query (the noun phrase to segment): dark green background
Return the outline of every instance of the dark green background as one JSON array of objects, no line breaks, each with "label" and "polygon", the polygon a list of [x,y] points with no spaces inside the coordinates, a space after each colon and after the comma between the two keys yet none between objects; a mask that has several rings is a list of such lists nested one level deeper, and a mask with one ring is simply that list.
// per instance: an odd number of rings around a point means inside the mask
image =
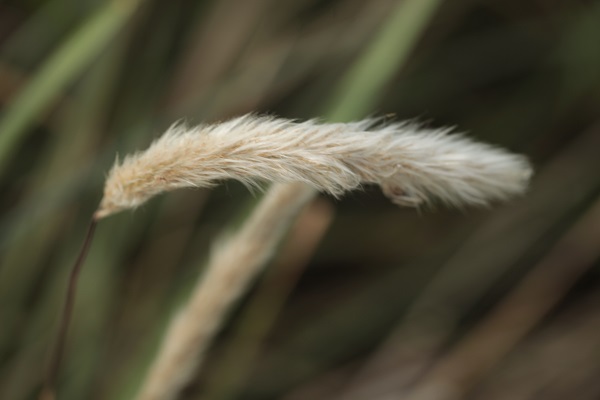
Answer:
[{"label": "dark green background", "polygon": [[[442,0],[408,56],[376,96],[366,99],[370,108],[358,116],[395,114],[397,119],[417,119],[433,127],[453,126],[473,137],[529,155],[537,172],[530,192],[525,198],[489,209],[400,209],[391,204],[374,188],[327,201],[335,206],[336,218],[290,295],[271,299],[283,307],[279,314],[259,310],[250,315],[274,322],[266,337],[251,338],[252,318],[239,318],[268,285],[258,283],[238,306],[217,341],[202,373],[184,395],[190,399],[256,399],[287,398],[330,399],[344,390],[356,391],[389,377],[405,390],[415,377],[400,385],[403,376],[420,365],[430,365],[459,347],[528,272],[554,261],[568,271],[581,254],[600,247],[600,237],[555,250],[558,242],[579,223],[596,224],[585,212],[598,200],[600,182],[600,5],[597,1]],[[116,157],[145,147],[177,119],[195,123],[220,120],[249,112],[264,112],[290,118],[325,117],[349,82],[341,80],[363,55],[400,2],[385,0],[298,0],[142,1],[120,25],[106,18],[107,43],[85,39],[78,51],[55,62],[65,80],[54,91],[50,86],[60,79],[43,75],[49,60],[78,35],[89,20],[101,14],[110,2],[85,0],[21,1],[0,1],[0,125],[44,97],[40,88],[23,100],[24,91],[42,77],[50,82],[47,103],[21,117],[17,139],[0,161],[0,399],[35,399],[54,334],[69,267],[82,241],[87,221],[100,199],[104,175]],[[170,315],[185,296],[201,270],[212,241],[243,216],[254,197],[234,181],[213,190],[185,190],[159,197],[135,212],[122,213],[101,223],[81,280],[66,361],[61,372],[60,399],[126,399],[135,391]],[[592,399],[600,395],[597,377],[600,370],[600,304],[597,256],[592,258],[573,286],[563,277],[568,295],[552,289],[538,298],[556,296],[557,306],[493,368],[467,387],[471,398]],[[381,353],[393,355],[382,371],[357,380],[357,372]],[[259,349],[255,356],[243,358],[245,348]],[[78,61],[71,55],[91,54]]]}]

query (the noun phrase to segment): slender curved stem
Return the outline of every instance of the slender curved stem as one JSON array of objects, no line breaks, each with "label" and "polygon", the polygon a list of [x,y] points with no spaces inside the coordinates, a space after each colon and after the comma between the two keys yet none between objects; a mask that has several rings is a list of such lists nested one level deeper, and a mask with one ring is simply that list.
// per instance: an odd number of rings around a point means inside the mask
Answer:
[{"label": "slender curved stem", "polygon": [[79,254],[72,268],[70,273],[66,295],[56,340],[45,377],[40,400],[49,400],[55,398],[56,388],[56,383],[65,348],[66,341],[73,310],[77,288],[78,278],[92,242],[95,230],[98,220],[94,217],[91,221],[88,228],[86,236]]}]

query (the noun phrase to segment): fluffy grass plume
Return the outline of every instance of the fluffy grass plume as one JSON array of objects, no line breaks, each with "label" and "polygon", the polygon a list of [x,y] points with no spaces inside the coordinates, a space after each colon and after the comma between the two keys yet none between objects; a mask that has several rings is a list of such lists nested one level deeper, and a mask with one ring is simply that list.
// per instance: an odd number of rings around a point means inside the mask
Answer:
[{"label": "fluffy grass plume", "polygon": [[532,171],[526,158],[512,154],[493,146],[476,142],[460,134],[450,134],[448,129],[423,129],[417,125],[404,123],[384,123],[376,118],[352,123],[320,123],[314,120],[303,122],[250,114],[221,123],[188,128],[182,125],[174,125],[146,150],[126,157],[121,163],[117,162],[110,172],[105,185],[104,196],[96,216],[100,218],[125,209],[135,208],[159,193],[183,187],[209,187],[223,180],[235,179],[252,186],[267,182],[302,182],[318,190],[337,196],[366,184],[377,184],[390,199],[398,205],[419,206],[437,199],[453,205],[486,204],[491,201],[505,199],[524,192]]}]

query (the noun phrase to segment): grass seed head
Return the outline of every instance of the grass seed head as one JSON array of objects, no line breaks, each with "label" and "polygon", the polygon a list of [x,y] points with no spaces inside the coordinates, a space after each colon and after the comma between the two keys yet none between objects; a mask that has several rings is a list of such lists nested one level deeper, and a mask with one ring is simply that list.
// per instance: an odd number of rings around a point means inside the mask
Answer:
[{"label": "grass seed head", "polygon": [[259,186],[265,182],[303,182],[318,190],[338,197],[365,184],[377,184],[394,203],[404,206],[419,206],[430,203],[436,199],[455,206],[470,204],[485,204],[495,200],[503,200],[525,192],[532,171],[527,159],[490,145],[476,142],[460,134],[451,134],[448,129],[425,129],[415,124],[401,123],[385,123],[372,119],[351,123],[320,123],[314,120],[302,122],[251,114],[220,123],[189,128],[182,125],[174,125],[145,151],[128,156],[121,162],[116,162],[107,178],[102,203],[96,215],[99,219],[124,209],[135,208],[159,193],[183,187],[208,187],[226,179],[235,179],[249,186]]}]

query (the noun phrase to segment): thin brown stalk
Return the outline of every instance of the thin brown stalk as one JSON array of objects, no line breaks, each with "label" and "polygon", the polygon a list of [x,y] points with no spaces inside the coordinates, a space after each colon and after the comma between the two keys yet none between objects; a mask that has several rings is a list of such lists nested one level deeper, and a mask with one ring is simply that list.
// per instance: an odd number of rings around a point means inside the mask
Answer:
[{"label": "thin brown stalk", "polygon": [[71,270],[69,278],[65,302],[63,308],[56,341],[53,349],[51,358],[49,363],[40,397],[40,400],[51,400],[56,398],[57,386],[57,380],[64,352],[75,300],[79,275],[91,244],[97,223],[97,219],[93,218],[90,222],[86,236],[79,254]]}]

